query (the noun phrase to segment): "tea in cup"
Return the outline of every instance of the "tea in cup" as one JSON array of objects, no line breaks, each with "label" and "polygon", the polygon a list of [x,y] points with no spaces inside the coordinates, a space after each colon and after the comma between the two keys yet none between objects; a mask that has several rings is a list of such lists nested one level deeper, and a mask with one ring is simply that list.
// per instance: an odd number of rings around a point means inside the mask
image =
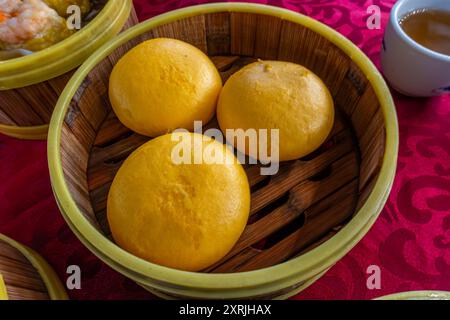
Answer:
[{"label": "tea in cup", "polygon": [[381,56],[382,71],[393,88],[406,95],[426,97],[450,93],[450,0],[401,0],[396,3],[391,12],[390,19],[385,32]]}]

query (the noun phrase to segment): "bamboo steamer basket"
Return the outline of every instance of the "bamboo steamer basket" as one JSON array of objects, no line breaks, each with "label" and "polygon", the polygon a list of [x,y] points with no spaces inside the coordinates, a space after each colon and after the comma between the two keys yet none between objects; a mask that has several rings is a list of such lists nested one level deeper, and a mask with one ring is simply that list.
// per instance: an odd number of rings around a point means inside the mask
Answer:
[{"label": "bamboo steamer basket", "polygon": [[[397,119],[391,95],[379,72],[366,56],[348,40],[323,24],[304,16],[284,9],[254,4],[223,3],[197,6],[175,11],[153,18],[130,29],[105,45],[89,58],[73,77],[59,100],[50,125],[48,155],[52,186],[62,214],[79,239],[97,256],[117,271],[132,279],[153,293],[165,298],[227,299],[256,298],[260,299],[283,298],[296,294],[311,284],[347,253],[367,232],[376,219],[388,196],[395,174],[398,143]],[[282,163],[278,174],[271,177],[260,176],[258,166],[245,166],[252,192],[251,215],[248,225],[236,246],[222,261],[202,272],[185,272],[164,267],[142,260],[123,250],[112,241],[106,220],[106,199],[111,182],[124,159],[134,150],[149,139],[132,132],[120,124],[110,106],[107,91],[110,72],[113,66],[123,54],[141,42],[156,37],[169,37],[181,39],[198,47],[210,56],[225,80],[244,65],[258,58],[289,61],[303,64],[320,76],[330,88],[337,106],[336,124],[328,140],[318,151],[300,160]],[[207,127],[217,127],[214,119]]]},{"label": "bamboo steamer basket", "polygon": [[0,61],[0,132],[13,137],[27,139],[46,139],[50,118],[59,96],[76,68],[93,52],[106,42],[112,38],[122,30],[130,27],[138,22],[131,0],[109,0],[94,19],[79,31],[65,40],[46,49],[28,56],[4,61]]},{"label": "bamboo steamer basket", "polygon": [[67,300],[68,298],[64,288],[54,271],[41,256],[31,249],[9,238],[4,235],[0,234],[0,275],[4,282],[9,300]]}]

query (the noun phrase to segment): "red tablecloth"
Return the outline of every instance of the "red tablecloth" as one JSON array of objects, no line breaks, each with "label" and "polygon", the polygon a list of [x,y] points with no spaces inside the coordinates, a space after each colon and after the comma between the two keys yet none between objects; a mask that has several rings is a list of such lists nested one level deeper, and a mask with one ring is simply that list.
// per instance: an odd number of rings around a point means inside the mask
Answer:
[{"label": "red tablecloth", "polygon": [[[362,241],[344,258],[316,283],[294,298],[299,299],[367,299],[400,291],[429,289],[450,290],[450,96],[428,99],[410,99],[394,93],[400,127],[400,147],[397,177],[390,198],[378,221]],[[0,232],[5,234],[32,247],[43,255],[65,282],[67,265],[78,264],[82,270],[82,289],[69,292],[72,299],[148,299],[152,296],[132,282],[109,268],[85,249],[65,224],[58,210],[52,193],[48,174],[45,142],[21,141],[0,135]],[[350,1],[306,0],[260,0],[255,2],[284,7],[310,16],[323,22],[337,30],[353,41],[378,65],[381,38],[393,0],[354,0]],[[170,10],[191,5],[210,2],[205,0],[134,0],[141,20]],[[373,3],[382,9],[382,29],[369,30],[366,26],[367,9]],[[366,285],[366,270],[371,264],[381,267],[381,290],[369,290]]]}]

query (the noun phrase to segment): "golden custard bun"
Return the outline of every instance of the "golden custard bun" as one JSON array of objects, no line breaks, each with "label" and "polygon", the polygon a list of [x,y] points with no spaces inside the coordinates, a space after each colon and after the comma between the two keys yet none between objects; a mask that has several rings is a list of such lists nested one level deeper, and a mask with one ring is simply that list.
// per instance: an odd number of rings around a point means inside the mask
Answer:
[{"label": "golden custard bun", "polygon": [[218,97],[222,87],[222,82],[219,72],[209,58],[199,49],[187,43],[178,40],[165,38],[159,38],[146,41],[138,45],[125,54],[114,67],[110,76],[109,89],[110,100],[114,111],[121,122],[127,127],[136,132],[147,136],[154,137],[168,133],[178,128],[184,128],[190,130],[194,129],[194,121],[201,121],[205,124],[211,120],[215,112]]},{"label": "golden custard bun", "polygon": [[[187,271],[198,271],[210,266],[225,256],[233,247],[241,235],[246,225],[250,209],[250,187],[244,170],[229,148],[213,139],[200,134],[188,133],[180,133],[180,141],[174,140],[172,134],[163,135],[148,142],[139,148],[124,162],[114,179],[107,200],[107,217],[114,240],[124,249],[141,258],[160,265]],[[202,164],[177,163],[173,158],[173,154],[180,146],[183,148],[192,146],[192,156],[196,152],[207,152],[219,156],[225,156],[235,160],[217,164]]]},{"label": "golden custard bun", "polygon": [[[257,129],[279,129],[279,160],[284,161],[297,159],[307,155],[319,147],[325,140],[332,129],[334,122],[334,105],[332,97],[328,89],[319,77],[305,67],[293,63],[277,61],[258,61],[243,68],[232,76],[225,84],[218,101],[217,116],[220,127],[223,131],[230,129]],[[270,134],[268,134],[268,152],[271,144]],[[238,150],[244,153],[248,154],[248,150]],[[235,144],[234,140],[229,142]]]}]

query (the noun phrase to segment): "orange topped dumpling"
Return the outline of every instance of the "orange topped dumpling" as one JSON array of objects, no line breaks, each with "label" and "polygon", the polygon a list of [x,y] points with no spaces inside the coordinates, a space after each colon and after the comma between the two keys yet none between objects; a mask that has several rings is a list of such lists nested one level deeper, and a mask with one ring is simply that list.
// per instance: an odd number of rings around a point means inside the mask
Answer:
[{"label": "orange topped dumpling", "polygon": [[41,0],[5,0],[0,3],[0,50],[23,49],[34,51],[39,51],[64,39],[73,33],[67,27],[66,20],[57,14],[58,13]]}]

